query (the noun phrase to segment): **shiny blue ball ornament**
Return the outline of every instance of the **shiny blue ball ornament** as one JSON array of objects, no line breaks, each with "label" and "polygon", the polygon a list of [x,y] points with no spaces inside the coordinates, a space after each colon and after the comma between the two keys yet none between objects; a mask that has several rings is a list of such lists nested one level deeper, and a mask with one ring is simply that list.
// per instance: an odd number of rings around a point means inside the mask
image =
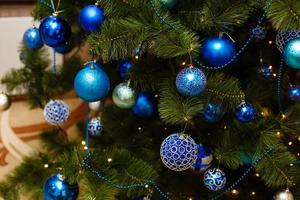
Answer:
[{"label": "shiny blue ball ornament", "polygon": [[56,47],[54,49],[57,53],[61,54],[65,54],[69,53],[72,49],[72,46],[70,42],[68,42],[64,44]]},{"label": "shiny blue ball ornament", "polygon": [[125,79],[128,75],[130,70],[133,66],[132,62],[128,59],[124,59],[120,61],[117,66],[117,71],[119,76],[123,79]]},{"label": "shiny blue ball ornament", "polygon": [[103,127],[101,123],[101,121],[99,117],[95,117],[91,119],[88,124],[88,133],[93,136],[100,136],[102,131],[103,131]]},{"label": "shiny blue ball ornament", "polygon": [[206,78],[204,73],[199,69],[195,67],[189,67],[191,68],[186,68],[180,71],[177,76],[176,79],[176,86],[179,93],[186,96],[197,96],[205,89],[206,83]]},{"label": "shiny blue ball ornament", "polygon": [[43,42],[40,36],[39,29],[35,27],[34,27],[27,29],[23,36],[23,42],[27,48],[32,49],[34,50],[39,49],[43,46]]},{"label": "shiny blue ball ornament", "polygon": [[287,65],[291,67],[296,69],[300,69],[300,38],[298,38],[290,40],[284,48],[283,53],[284,59]]},{"label": "shiny blue ball ornament", "polygon": [[132,111],[136,116],[144,118],[150,118],[155,114],[156,110],[156,104],[154,99],[149,93],[145,92],[140,92],[137,97],[135,103],[132,108]]},{"label": "shiny blue ball ornament", "polygon": [[201,52],[204,59],[207,63],[213,66],[221,66],[226,64],[230,61],[232,60],[236,53],[236,51],[234,43],[230,40],[225,38],[213,37],[214,38],[209,38],[204,41]]},{"label": "shiny blue ball ornament", "polygon": [[87,31],[91,32],[98,31],[103,22],[105,18],[104,12],[103,9],[95,5],[88,5],[81,10],[79,17],[79,23],[82,28]]},{"label": "shiny blue ball ornament", "polygon": [[217,104],[213,103],[209,103],[206,108],[202,111],[202,117],[204,121],[205,119],[205,121],[210,123],[214,123],[220,120],[222,117],[224,113],[224,112],[221,107]]},{"label": "shiny blue ball ornament", "polygon": [[170,169],[174,171],[183,171],[188,169],[192,167],[192,165],[196,162],[197,156],[197,145],[193,139],[190,136],[178,133],[176,133],[169,136],[163,141],[161,145],[160,152],[161,159],[164,165]]},{"label": "shiny blue ball ornament", "polygon": [[73,185],[71,185],[65,181],[63,176],[60,174],[55,174],[48,179],[44,185],[43,190],[43,199],[46,200],[76,200],[78,196],[79,191],[78,186],[77,184]]},{"label": "shiny blue ball ornament", "polygon": [[217,168],[213,168],[206,171],[204,175],[204,179],[203,179],[205,187],[213,191],[216,191],[220,190],[224,188],[226,184],[226,178],[225,173],[221,170]]},{"label": "shiny blue ball ornament", "polygon": [[300,86],[291,86],[289,89],[288,94],[289,92],[289,98],[293,101],[299,102],[300,100]]},{"label": "shiny blue ball ornament", "polygon": [[198,151],[197,158],[195,164],[193,164],[192,169],[197,170],[203,171],[209,168],[210,167],[213,160],[213,156],[211,151],[210,148],[207,147],[202,145],[203,144],[199,144],[198,146],[197,144]]},{"label": "shiny blue ball ornament", "polygon": [[237,108],[235,114],[235,116],[240,122],[245,123],[250,122],[254,119],[255,115],[255,110],[253,106],[251,104],[247,103],[241,103]]},{"label": "shiny blue ball ornament", "polygon": [[105,97],[106,97],[110,89],[110,80],[108,76],[102,69],[101,65],[98,64],[94,62],[91,62],[88,64],[82,69],[78,72],[75,78],[74,83],[74,88],[76,93],[79,97],[85,101],[90,102],[100,101],[101,100]]},{"label": "shiny blue ball ornament", "polygon": [[65,44],[70,39],[71,35],[71,28],[69,24],[63,18],[56,16],[49,16],[45,18],[44,18],[41,23],[39,29],[41,38],[45,44],[51,47],[57,47]]}]

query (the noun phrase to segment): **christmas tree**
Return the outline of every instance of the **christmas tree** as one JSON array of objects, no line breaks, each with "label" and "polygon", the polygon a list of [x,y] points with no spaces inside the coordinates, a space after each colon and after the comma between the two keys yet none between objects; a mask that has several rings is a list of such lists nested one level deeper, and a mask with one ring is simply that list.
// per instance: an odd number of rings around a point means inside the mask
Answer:
[{"label": "christmas tree", "polygon": [[[41,22],[39,28],[31,28],[24,35],[24,45],[20,51],[25,66],[8,73],[2,80],[8,91],[23,89],[32,108],[41,107],[44,111],[45,119],[54,126],[41,134],[44,149],[25,159],[0,185],[0,195],[6,200],[16,200],[23,196],[33,199],[59,200],[70,199],[112,200],[143,199],[190,199],[283,199],[287,200],[300,199],[299,147],[300,135],[299,129],[300,93],[298,77],[300,66],[300,26],[299,19],[300,2],[296,0],[222,0],[146,0],[109,0],[90,1],[74,0],[38,0],[32,14],[35,20]],[[67,104],[62,101],[61,95],[74,90],[77,96],[86,102],[85,120],[76,125],[81,134],[73,141],[67,136],[71,132],[62,126],[68,119],[70,112]],[[44,50],[43,44],[54,48],[54,62],[51,70],[49,59]],[[55,66],[55,53],[68,53],[63,66]],[[80,51],[88,51],[89,56],[80,57]]]}]

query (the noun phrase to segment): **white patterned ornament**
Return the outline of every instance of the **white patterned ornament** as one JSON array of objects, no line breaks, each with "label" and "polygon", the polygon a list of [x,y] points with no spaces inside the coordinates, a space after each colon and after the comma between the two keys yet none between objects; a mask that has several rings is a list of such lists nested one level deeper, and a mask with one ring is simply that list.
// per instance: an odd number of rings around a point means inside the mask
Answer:
[{"label": "white patterned ornament", "polygon": [[166,166],[170,169],[176,171],[183,171],[188,169],[196,162],[197,156],[197,145],[193,139],[190,136],[182,134],[176,133],[169,136],[163,141],[161,145],[160,154],[162,161],[164,164]]},{"label": "white patterned ornament", "polygon": [[285,189],[287,190],[282,190],[276,193],[274,197],[273,196],[273,200],[294,200],[293,194],[288,190],[290,189]]},{"label": "white patterned ornament", "polygon": [[203,182],[204,180],[204,185],[209,189],[213,191],[217,191],[223,189],[225,187],[226,183],[226,178],[225,173],[221,170],[217,168],[214,168],[210,169],[205,172]]},{"label": "white patterned ornament", "polygon": [[101,123],[101,121],[99,117],[94,117],[96,118],[93,118],[89,121],[88,126],[88,131],[90,135],[95,136],[100,136],[103,129],[103,127]]},{"label": "white patterned ornament", "polygon": [[49,123],[53,125],[58,125],[62,124],[67,121],[67,120],[70,115],[70,111],[69,107],[64,101],[60,100],[50,100],[46,105],[44,109],[44,114],[45,120]]}]

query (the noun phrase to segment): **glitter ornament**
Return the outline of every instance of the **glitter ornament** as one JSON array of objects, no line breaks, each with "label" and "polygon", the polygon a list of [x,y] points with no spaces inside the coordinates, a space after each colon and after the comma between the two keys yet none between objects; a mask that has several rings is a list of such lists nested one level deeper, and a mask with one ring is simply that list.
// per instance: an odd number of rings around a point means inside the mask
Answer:
[{"label": "glitter ornament", "polygon": [[206,171],[204,175],[204,179],[203,179],[205,187],[213,191],[217,191],[223,189],[225,187],[226,183],[226,178],[225,173],[221,170],[217,168],[213,168]]},{"label": "glitter ornament", "polygon": [[190,136],[182,134],[176,133],[169,136],[162,142],[160,150],[160,154],[162,161],[166,167],[167,167],[172,170],[177,171],[183,171],[188,169],[192,167],[192,165],[196,162],[197,156],[197,146],[193,139]]},{"label": "glitter ornament", "polygon": [[95,111],[99,111],[101,106],[101,101],[97,101],[93,102],[90,102],[88,103],[89,109]]},{"label": "glitter ornament", "polygon": [[294,200],[293,194],[288,190],[290,189],[285,189],[287,190],[282,190],[276,193],[274,197],[273,196],[273,200]]},{"label": "glitter ornament", "polygon": [[124,79],[128,76],[129,72],[133,65],[131,61],[128,59],[124,59],[120,61],[117,66],[117,71],[119,76],[123,79]]},{"label": "glitter ornament", "polygon": [[155,114],[156,110],[156,104],[153,98],[149,93],[145,92],[140,92],[137,97],[134,106],[132,107],[132,111],[136,116],[144,118],[150,118]]},{"label": "glitter ornament", "polygon": [[186,68],[180,71],[177,76],[176,79],[176,86],[179,93],[186,96],[197,96],[205,89],[206,83],[206,78],[203,72],[199,69],[195,67],[189,67],[191,68]]},{"label": "glitter ornament", "polygon": [[300,69],[300,38],[296,38],[289,41],[284,48],[283,52],[283,56],[286,63],[289,66],[296,69]]},{"label": "glitter ornament", "polygon": [[218,104],[213,103],[209,103],[206,108],[202,111],[202,117],[205,121],[210,123],[214,123],[218,121],[223,117],[224,113],[224,112]]},{"label": "glitter ornament", "polygon": [[79,23],[82,28],[87,31],[94,32],[99,30],[101,26],[105,19],[104,10],[96,5],[88,5],[81,10],[79,18]]},{"label": "glitter ornament", "polygon": [[220,66],[224,65],[230,61],[234,56],[236,52],[235,46],[233,42],[231,40],[221,37],[223,38],[217,37],[212,37],[214,38],[209,38],[204,41],[201,52],[204,59],[207,63],[213,66]]},{"label": "glitter ornament", "polygon": [[277,33],[276,38],[276,45],[279,51],[282,52],[284,47],[286,46],[287,42],[288,42],[293,39],[298,38],[300,37],[300,28],[299,30],[285,31],[284,31]]},{"label": "glitter ornament", "polygon": [[118,85],[117,85],[114,90],[112,96],[113,101],[118,107],[123,108],[131,108],[135,103],[135,97],[136,99],[135,91],[130,87],[128,83],[122,83]]},{"label": "glitter ornament", "polygon": [[71,28],[69,24],[62,18],[57,16],[49,16],[45,18],[44,18],[41,23],[39,29],[40,35],[42,39],[43,42],[47,45],[51,47],[57,47],[65,44],[70,39],[71,35]]},{"label": "glitter ornament", "polygon": [[8,97],[9,96],[3,93],[0,93],[0,111],[4,111],[8,109],[10,107],[11,103],[10,98]]},{"label": "glitter ornament", "polygon": [[299,102],[300,100],[300,86],[291,86],[288,91],[289,95],[289,98],[293,101]]},{"label": "glitter ornament", "polygon": [[71,185],[65,181],[63,176],[60,174],[55,174],[48,179],[44,185],[43,190],[43,199],[46,200],[76,200],[78,196],[79,191],[78,186],[77,184],[73,185]]},{"label": "glitter ornament", "polygon": [[203,171],[209,168],[210,167],[213,160],[213,156],[211,151],[208,147],[204,146],[201,144],[199,144],[197,150],[198,148],[198,153],[196,162],[193,164],[192,169],[197,170]]},{"label": "glitter ornament", "polygon": [[68,118],[70,114],[69,106],[64,102],[60,100],[50,100],[46,105],[44,109],[44,114],[45,120],[49,123],[53,125],[58,125],[62,124],[67,121]]},{"label": "glitter ornament", "polygon": [[32,49],[34,50],[39,49],[43,46],[43,42],[41,38],[39,33],[39,29],[35,27],[34,27],[27,29],[23,36],[23,42],[27,48]]},{"label": "glitter ornament", "polygon": [[102,131],[103,131],[103,127],[101,123],[101,121],[99,117],[94,117],[96,118],[93,118],[89,121],[88,126],[88,133],[93,136],[100,136]]},{"label": "glitter ornament", "polygon": [[235,114],[235,116],[240,122],[245,123],[249,122],[253,120],[255,116],[255,112],[254,108],[251,104],[243,102],[243,103],[240,104],[237,108]]},{"label": "glitter ornament", "polygon": [[93,102],[101,100],[105,97],[106,97],[110,89],[110,81],[108,76],[102,69],[101,65],[98,64],[94,62],[90,62],[82,69],[78,72],[75,78],[74,83],[74,88],[77,95],[84,100],[88,102]]}]

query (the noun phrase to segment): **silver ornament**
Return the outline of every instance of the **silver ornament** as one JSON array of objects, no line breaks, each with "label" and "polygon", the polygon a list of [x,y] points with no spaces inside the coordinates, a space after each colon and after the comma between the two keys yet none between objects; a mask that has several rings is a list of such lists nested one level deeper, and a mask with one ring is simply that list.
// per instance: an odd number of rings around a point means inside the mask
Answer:
[{"label": "silver ornament", "polygon": [[5,94],[4,93],[0,93],[0,110],[3,111],[4,111],[10,107],[10,101],[9,97]]},{"label": "silver ornament", "polygon": [[96,102],[92,102],[88,103],[89,109],[94,111],[98,111],[100,109],[101,105],[101,101],[94,101]]},{"label": "silver ornament", "polygon": [[274,197],[273,196],[273,200],[294,200],[293,194],[288,190],[290,189],[285,189],[287,190],[282,190],[276,193]]}]

